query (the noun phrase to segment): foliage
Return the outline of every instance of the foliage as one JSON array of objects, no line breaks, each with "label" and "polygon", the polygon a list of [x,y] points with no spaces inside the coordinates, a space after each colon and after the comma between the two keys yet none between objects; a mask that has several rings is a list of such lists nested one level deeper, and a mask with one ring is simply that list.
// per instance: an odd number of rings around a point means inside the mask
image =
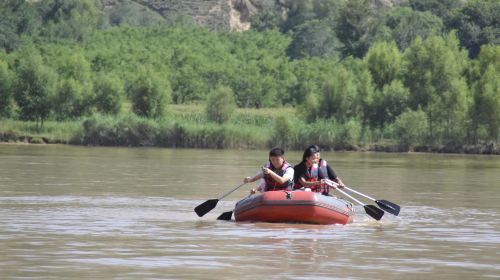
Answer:
[{"label": "foliage", "polygon": [[288,53],[291,58],[299,59],[301,58],[314,56],[321,57],[335,57],[339,55],[343,47],[342,45],[336,36],[335,32],[327,21],[323,20],[310,20],[296,28],[293,36],[294,38],[289,48]]},{"label": "foliage", "polygon": [[[31,120],[40,123],[53,120],[66,121],[88,119],[98,111],[97,123],[103,122],[104,131],[115,129],[136,129],[123,124],[128,120],[150,132],[133,133],[129,137],[147,139],[143,141],[113,141],[127,145],[148,145],[214,147],[265,147],[279,142],[277,129],[288,128],[285,146],[303,149],[304,143],[317,141],[328,148],[350,148],[368,141],[403,141],[409,132],[401,132],[404,113],[417,112],[425,114],[425,141],[410,145],[440,145],[498,141],[498,83],[499,67],[497,1],[487,0],[456,1],[412,0],[399,6],[376,8],[367,0],[291,0],[287,18],[272,12],[256,15],[252,30],[245,32],[215,32],[198,26],[180,16],[163,18],[151,11],[143,11],[138,1],[117,1],[114,7],[104,9],[99,0],[72,1],[23,1],[7,0],[0,4],[0,116],[19,120]],[[193,112],[164,110],[170,102],[183,108],[198,108]],[[238,106],[231,118],[221,116],[232,101]],[[221,115],[210,120],[205,107]],[[224,98],[213,98],[219,90],[227,93]],[[109,138],[123,138],[125,132]],[[279,118],[283,125],[275,126]],[[469,49],[469,58],[463,48]]]},{"label": "foliage", "polygon": [[66,57],[61,57],[62,62],[58,63],[59,68],[58,70],[60,79],[53,101],[53,102],[59,106],[53,106],[56,119],[60,120],[73,119],[87,115],[91,112],[91,108],[94,97],[93,85],[91,78],[90,64],[84,57],[82,53],[75,53]]},{"label": "foliage", "polygon": [[352,55],[359,58],[363,57],[372,43],[372,42],[376,41],[377,36],[383,36],[379,33],[381,26],[381,21],[377,16],[377,12],[374,8],[370,6],[369,0],[354,0],[350,1],[346,1],[344,5],[341,7],[340,12],[336,25],[337,29],[337,36],[344,45],[344,56]]},{"label": "foliage", "polygon": [[169,102],[170,94],[170,86],[166,79],[161,79],[159,75],[146,68],[140,68],[135,80],[128,89],[128,93],[132,103],[132,111],[140,116],[151,118],[160,118],[164,117],[167,104]]},{"label": "foliage", "polygon": [[43,26],[41,29],[41,35],[50,39],[55,39],[59,38],[70,39],[78,41],[82,41],[86,39],[93,30],[99,25],[101,10],[101,1],[97,0],[47,0],[38,2],[39,13],[41,17]]},{"label": "foliage", "polygon": [[8,51],[13,51],[23,42],[23,36],[34,34],[39,24],[34,5],[31,1],[13,0],[4,0],[0,2],[0,49],[4,49]]},{"label": "foliage", "polygon": [[262,11],[262,12],[255,14],[251,19],[251,25],[252,29],[260,32],[271,29],[279,29],[280,25],[282,24],[282,20],[280,15],[273,11]]},{"label": "foliage", "polygon": [[48,117],[51,110],[50,95],[55,87],[57,77],[53,70],[45,66],[40,55],[33,47],[28,46],[21,51],[20,56],[23,58],[16,70],[17,80],[15,87],[15,99],[20,111],[18,116],[22,120],[34,120],[42,126],[45,119]]},{"label": "foliage", "polygon": [[123,101],[124,96],[124,92],[123,83],[120,79],[114,76],[102,73],[98,73],[94,79],[95,98],[93,101],[96,107],[97,111],[103,114],[108,114],[115,115],[119,113],[121,109]]},{"label": "foliage", "polygon": [[[479,55],[477,63],[475,67],[479,77],[473,85],[473,103],[471,111],[471,117],[475,141],[479,138],[489,140],[498,141],[500,126],[500,46],[490,46],[488,45],[483,47]],[[481,129],[485,130],[485,135],[478,135]]]},{"label": "foliage", "polygon": [[386,124],[389,124],[395,121],[396,117],[398,116],[408,108],[408,102],[410,95],[409,91],[400,80],[394,80],[389,84],[385,85],[382,90],[377,90],[373,96],[372,102],[369,105],[369,112],[368,117],[370,125],[381,127]]},{"label": "foliage", "polygon": [[441,19],[429,12],[415,11],[407,7],[398,7],[390,11],[385,20],[385,25],[389,28],[392,38],[397,44],[400,49],[403,50],[410,46],[414,39],[418,37],[425,38],[434,33],[436,34],[440,34],[443,28],[443,23]]},{"label": "foliage", "polygon": [[334,118],[343,121],[353,116],[355,112],[353,111],[355,98],[357,93],[356,88],[355,81],[353,73],[344,67],[339,67],[332,77],[325,81],[321,89],[320,115],[325,118]]},{"label": "foliage", "polygon": [[236,106],[234,99],[234,95],[232,91],[229,87],[221,86],[217,88],[209,94],[206,105],[206,110],[207,118],[211,121],[221,124],[227,121],[231,116]]},{"label": "foliage", "polygon": [[458,41],[455,35],[452,33],[445,38],[437,36],[431,36],[424,41],[417,39],[415,43],[405,52],[405,57],[408,69],[405,75],[405,84],[410,90],[409,108],[416,110],[420,105],[427,114],[429,121],[429,133],[432,139],[439,139],[443,136],[447,138],[453,137],[456,128],[463,127],[466,113],[469,95],[466,82],[462,74],[467,62],[467,55],[459,48]]},{"label": "foliage", "polygon": [[273,133],[269,143],[269,147],[280,147],[286,150],[287,149],[291,148],[293,143],[294,143],[293,139],[294,133],[294,127],[288,117],[289,116],[281,115],[275,119],[273,130]]},{"label": "foliage", "polygon": [[449,28],[457,30],[457,35],[460,41],[461,45],[468,49],[471,58],[475,58],[478,54],[482,45],[488,44],[492,44],[496,45],[500,44],[500,21],[498,16],[500,13],[500,2],[496,0],[472,0],[467,2],[464,6],[456,12],[450,21]]},{"label": "foliage", "polygon": [[159,15],[159,14],[148,9],[131,0],[124,0],[116,3],[112,8],[105,11],[108,21],[111,26],[119,25],[140,26],[152,26],[157,25],[166,24],[166,19]]},{"label": "foliage", "polygon": [[0,59],[0,118],[8,117],[12,116],[14,105],[12,94],[12,75],[8,67],[7,63]]},{"label": "foliage", "polygon": [[373,81],[377,89],[382,89],[385,85],[389,84],[394,80],[400,78],[403,73],[402,64],[403,63],[402,56],[394,42],[376,42],[369,50],[364,59],[365,62],[373,78]]},{"label": "foliage", "polygon": [[431,13],[437,16],[446,22],[451,16],[454,10],[461,7],[465,1],[449,0],[409,0],[409,4],[412,9],[418,11],[426,12],[426,11]]},{"label": "foliage", "polygon": [[401,144],[411,147],[424,144],[427,134],[428,129],[428,125],[426,113],[419,109],[415,111],[407,111],[398,116],[394,124],[394,129],[395,133],[399,140]]}]

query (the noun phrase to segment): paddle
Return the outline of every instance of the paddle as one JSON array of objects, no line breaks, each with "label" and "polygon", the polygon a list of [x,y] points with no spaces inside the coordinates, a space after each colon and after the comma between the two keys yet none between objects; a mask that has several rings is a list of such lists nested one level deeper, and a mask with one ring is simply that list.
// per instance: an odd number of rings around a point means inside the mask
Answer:
[{"label": "paddle", "polygon": [[377,221],[381,219],[385,212],[373,205],[367,205],[356,199],[340,189],[335,187],[340,185],[330,180],[325,180],[325,183],[332,188],[337,190],[343,194],[364,207],[366,213]]},{"label": "paddle", "polygon": [[227,221],[231,220],[233,212],[234,211],[227,211],[229,212],[225,212],[220,215],[217,219],[218,220],[222,220]]},{"label": "paddle", "polygon": [[243,183],[241,184],[217,199],[212,199],[208,200],[194,208],[194,210],[199,217],[201,217],[210,211],[214,208],[215,208],[219,200],[220,200],[227,196],[241,187],[247,183]]},{"label": "paddle", "polygon": [[400,211],[400,206],[396,204],[386,200],[377,200],[369,196],[345,186],[344,187],[345,189],[362,196],[371,200],[377,203],[378,206],[385,211],[396,216],[398,216],[398,215]]},{"label": "paddle", "polygon": [[[227,221],[231,220],[232,215],[234,210],[226,212],[225,212],[220,215],[217,219],[218,220],[223,220]],[[254,193],[250,193],[247,197],[247,198],[252,196],[253,194]]]}]

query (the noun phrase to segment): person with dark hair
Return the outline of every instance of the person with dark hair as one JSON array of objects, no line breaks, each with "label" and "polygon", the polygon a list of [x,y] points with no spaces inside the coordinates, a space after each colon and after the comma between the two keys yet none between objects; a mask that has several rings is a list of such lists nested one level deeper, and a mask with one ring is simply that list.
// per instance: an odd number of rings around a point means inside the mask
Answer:
[{"label": "person with dark hair", "polygon": [[[243,179],[245,183],[253,182],[261,178],[261,181],[257,190],[261,192],[271,191],[278,190],[291,190],[293,185],[294,171],[293,167],[286,161],[284,157],[284,153],[283,149],[279,148],[273,148],[269,154],[269,160],[256,175],[252,177],[247,177]],[[256,192],[256,190],[252,188],[251,192],[252,194]]]},{"label": "person with dark hair", "polygon": [[345,186],[340,177],[338,177],[333,169],[326,161],[326,160],[322,159],[320,153],[320,148],[316,145],[311,145],[310,148],[314,148],[317,152],[316,154],[317,158],[317,161],[319,169],[318,175],[320,180],[323,179],[329,179],[338,183],[340,188],[344,187]]},{"label": "person with dark hair", "polygon": [[330,179],[338,183],[342,187],[344,186],[342,181],[335,173],[333,169],[329,166],[325,160],[321,159],[320,154],[320,148],[315,145],[310,145],[304,152],[302,162],[295,166],[294,189],[310,189],[311,191],[318,192],[328,195],[330,188],[323,183],[323,179]]},{"label": "person with dark hair", "polygon": [[302,160],[299,164],[294,167],[294,189],[299,189],[310,190],[316,192],[328,193],[328,189],[323,187],[321,181],[319,177],[319,173],[317,151],[313,145],[304,150]]}]

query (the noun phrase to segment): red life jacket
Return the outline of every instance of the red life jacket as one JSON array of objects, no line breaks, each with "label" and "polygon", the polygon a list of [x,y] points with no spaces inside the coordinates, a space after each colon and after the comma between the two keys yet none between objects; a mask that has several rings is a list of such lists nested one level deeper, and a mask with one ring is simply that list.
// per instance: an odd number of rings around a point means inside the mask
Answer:
[{"label": "red life jacket", "polygon": [[[316,182],[322,179],[328,179],[327,164],[328,163],[324,160],[320,160],[319,165],[314,163],[312,167],[307,170],[306,174],[306,178],[304,178],[306,182]],[[323,184],[319,185],[309,186],[310,190],[314,192],[319,192],[324,194],[328,194],[329,192],[329,188],[326,184]],[[298,186],[296,184],[295,188],[301,188],[300,182]]]},{"label": "red life jacket", "polygon": [[[291,181],[286,182],[283,184],[279,184],[279,182],[275,181],[270,175],[266,174],[264,174],[265,186],[264,191],[286,190],[290,188]],[[270,169],[279,176],[283,176],[288,168],[292,168],[292,166],[287,162],[285,161],[280,169],[275,169],[271,162],[266,163],[265,167]]]},{"label": "red life jacket", "polygon": [[321,159],[320,158],[318,174],[319,179],[332,179],[334,178],[329,178],[327,166],[327,162],[325,160]]},{"label": "red life jacket", "polygon": [[[324,179],[330,179],[328,175],[327,163],[325,160],[321,159],[320,160],[318,170],[318,178],[319,180]],[[325,184],[321,184],[320,186],[316,186],[316,192],[320,192],[324,194],[328,194],[330,188]]]}]

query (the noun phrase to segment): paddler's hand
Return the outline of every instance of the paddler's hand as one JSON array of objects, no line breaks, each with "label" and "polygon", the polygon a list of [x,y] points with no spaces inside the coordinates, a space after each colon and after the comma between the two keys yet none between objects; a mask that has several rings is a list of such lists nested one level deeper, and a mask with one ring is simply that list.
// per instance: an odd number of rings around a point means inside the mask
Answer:
[{"label": "paddler's hand", "polygon": [[339,188],[344,188],[345,186],[341,179],[340,179],[338,176],[336,180],[339,186],[337,187]]},{"label": "paddler's hand", "polygon": [[256,193],[256,189],[251,189],[250,191],[250,195],[252,195]]},{"label": "paddler's hand", "polygon": [[272,172],[269,168],[263,167],[262,169],[263,173],[267,175],[271,173],[269,172]]},{"label": "paddler's hand", "polygon": [[332,187],[334,190],[336,187],[336,185],[335,184],[327,183],[330,181],[331,183],[331,180],[327,179],[322,179],[318,182],[320,182],[320,184],[326,185]]},{"label": "paddler's hand", "polygon": [[245,177],[243,181],[245,182],[243,183],[247,183],[251,182],[252,177],[247,177],[246,178]]}]

